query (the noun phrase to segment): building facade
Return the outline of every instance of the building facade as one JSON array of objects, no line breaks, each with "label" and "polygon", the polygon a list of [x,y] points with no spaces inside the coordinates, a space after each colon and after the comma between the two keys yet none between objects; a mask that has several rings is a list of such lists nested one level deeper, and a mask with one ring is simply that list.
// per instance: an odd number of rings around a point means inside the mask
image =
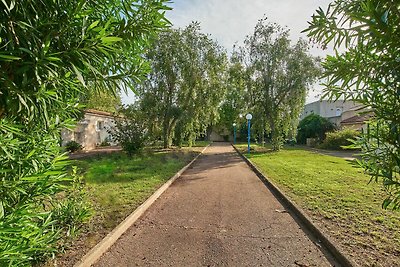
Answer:
[{"label": "building facade", "polygon": [[83,150],[91,150],[95,148],[101,144],[101,143],[106,142],[113,146],[118,145],[113,141],[109,132],[114,126],[114,117],[111,113],[90,109],[84,111],[84,118],[79,122],[74,130],[64,129],[61,133],[62,142],[62,146],[64,146],[70,141],[75,141],[83,146]]},{"label": "building facade", "polygon": [[360,106],[360,104],[350,101],[338,100],[334,101],[324,100],[313,102],[305,105],[304,109],[300,116],[300,120],[311,114],[315,114],[325,118],[340,128],[340,123],[342,120],[342,114],[347,111],[356,107]]}]

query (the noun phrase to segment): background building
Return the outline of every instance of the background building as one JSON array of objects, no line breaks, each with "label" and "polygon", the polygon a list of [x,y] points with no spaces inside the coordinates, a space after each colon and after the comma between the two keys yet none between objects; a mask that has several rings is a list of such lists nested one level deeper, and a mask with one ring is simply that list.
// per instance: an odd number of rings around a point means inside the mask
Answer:
[{"label": "background building", "polygon": [[91,150],[95,148],[103,142],[107,142],[111,145],[117,145],[112,139],[109,131],[114,125],[114,117],[111,113],[90,109],[84,111],[84,118],[79,122],[74,130],[64,129],[61,133],[62,142],[62,146],[64,146],[70,141],[75,141],[82,145],[84,150]]},{"label": "background building", "polygon": [[341,126],[342,116],[343,113],[357,107],[361,107],[361,105],[357,103],[350,101],[339,100],[335,101],[323,100],[313,102],[305,105],[304,109],[300,116],[300,120],[311,114],[319,115],[327,119],[334,124],[339,127]]}]

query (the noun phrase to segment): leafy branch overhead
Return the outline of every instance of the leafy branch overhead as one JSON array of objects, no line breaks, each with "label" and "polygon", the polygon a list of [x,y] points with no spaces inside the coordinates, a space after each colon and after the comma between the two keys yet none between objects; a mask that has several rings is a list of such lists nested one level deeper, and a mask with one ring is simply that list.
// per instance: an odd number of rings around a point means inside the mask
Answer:
[{"label": "leafy branch overhead", "polygon": [[50,106],[42,103],[58,103],[52,99],[60,100],[80,93],[81,90],[111,90],[116,94],[118,89],[123,90],[131,89],[133,83],[143,78],[148,70],[148,66],[139,51],[147,45],[153,32],[164,28],[168,23],[158,11],[168,10],[163,1],[85,1],[81,0],[67,1],[32,1],[7,5],[5,0],[2,4],[7,6],[2,9],[0,45],[2,48],[0,53],[2,90],[0,97],[1,114],[14,113],[18,110],[25,109],[28,114],[48,114]]},{"label": "leafy branch overhead", "polygon": [[317,10],[305,31],[311,39],[325,47],[331,43],[337,53],[332,56],[328,56],[323,63],[326,95],[333,99],[342,98],[358,102],[363,104],[375,113],[375,117],[369,122],[367,130],[358,141],[357,145],[362,147],[363,155],[360,164],[371,176],[371,180],[382,180],[388,195],[382,206],[388,207],[391,203],[393,208],[400,208],[400,77],[400,6],[398,1],[392,0],[381,1],[377,0],[361,0],[351,1],[337,0],[332,2],[326,11],[321,9]]}]

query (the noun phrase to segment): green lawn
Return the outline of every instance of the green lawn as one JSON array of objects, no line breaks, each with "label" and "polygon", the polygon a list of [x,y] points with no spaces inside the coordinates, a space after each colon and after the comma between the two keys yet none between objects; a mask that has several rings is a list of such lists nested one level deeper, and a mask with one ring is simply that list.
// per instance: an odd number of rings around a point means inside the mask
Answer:
[{"label": "green lawn", "polygon": [[[385,196],[380,186],[375,183],[368,184],[370,178],[352,162],[336,157],[322,155],[296,148],[287,148],[279,152],[273,152],[266,148],[253,146],[253,154],[247,155],[256,166],[292,199],[308,213],[319,226],[339,243],[345,251],[357,263],[363,266],[400,266],[400,212],[381,209],[381,204]],[[238,148],[244,152],[247,147],[241,143]]]}]

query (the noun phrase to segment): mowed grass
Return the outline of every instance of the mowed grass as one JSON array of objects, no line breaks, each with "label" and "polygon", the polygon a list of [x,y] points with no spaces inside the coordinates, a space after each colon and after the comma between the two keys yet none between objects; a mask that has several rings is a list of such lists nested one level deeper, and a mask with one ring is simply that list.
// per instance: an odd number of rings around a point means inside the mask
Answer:
[{"label": "mowed grass", "polygon": [[[380,184],[372,183],[368,184],[370,178],[352,162],[341,158],[317,154],[312,152],[290,147],[278,152],[272,152],[270,149],[252,145],[253,153],[249,155],[245,154],[259,169],[312,217],[313,221],[338,242],[343,249],[354,261],[362,266],[400,266],[400,211],[382,210],[381,204],[385,196]],[[247,145],[237,145],[240,150],[245,151]]]},{"label": "mowed grass", "polygon": [[93,205],[97,222],[103,229],[112,229],[128,215],[133,211],[164,183],[170,178],[179,170],[192,160],[201,150],[200,148],[184,148],[180,149],[155,151],[146,150],[142,155],[138,155],[131,158],[122,153],[116,153],[77,160],[74,162],[81,169],[88,192],[89,197]]}]

